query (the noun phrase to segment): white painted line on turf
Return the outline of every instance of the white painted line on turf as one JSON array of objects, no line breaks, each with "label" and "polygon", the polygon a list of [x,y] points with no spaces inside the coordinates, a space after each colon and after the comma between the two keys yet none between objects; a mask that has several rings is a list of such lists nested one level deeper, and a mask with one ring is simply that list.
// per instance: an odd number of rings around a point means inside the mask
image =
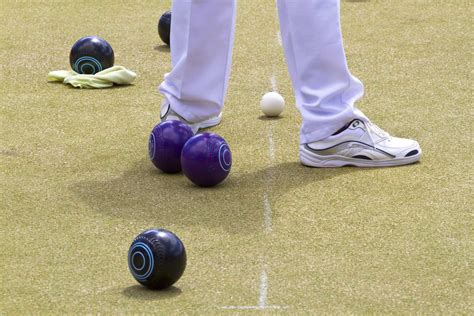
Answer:
[{"label": "white painted line on turf", "polygon": [[[280,29],[277,32],[277,39],[280,46],[282,46],[282,39]],[[280,21],[278,15],[278,10],[276,11],[275,20],[277,25],[279,25]],[[278,8],[278,2],[279,1],[275,0],[275,7]]]},{"label": "white painted line on turf", "polygon": [[281,309],[285,309],[289,307],[289,306],[270,305],[264,307],[256,306],[225,306],[221,307],[222,309],[231,310],[262,310]]},{"label": "white painted line on turf", "polygon": [[268,289],[268,283],[267,266],[268,265],[264,264],[262,272],[260,276],[260,292],[258,306],[262,308],[263,308],[267,305]]},{"label": "white painted line on turf", "polygon": [[273,75],[270,78],[271,85],[272,87],[272,91],[277,92],[278,92],[278,87],[276,77],[277,76]]},{"label": "white painted line on turf", "polygon": [[[272,169],[275,159],[275,154],[273,137],[272,122],[270,122],[268,138],[269,144],[269,153],[270,167],[267,172],[265,192],[263,196],[264,216],[264,231],[267,235],[272,232],[272,211],[268,192],[272,189],[273,172]],[[252,306],[222,306],[221,309],[230,310],[264,310],[285,309],[290,306],[274,305],[267,305],[269,284],[267,269],[267,265],[265,262],[260,277],[260,281],[258,305]],[[271,87],[274,92],[278,92],[278,87],[276,77],[277,76],[273,75],[270,78]],[[282,46],[281,34],[279,30],[277,33],[277,39],[280,46]]]},{"label": "white painted line on turf", "polygon": [[275,154],[274,145],[273,136],[272,125],[270,125],[268,138],[269,140],[269,152],[270,164],[274,164],[273,163],[275,159]]},{"label": "white painted line on turf", "polygon": [[273,137],[272,124],[270,124],[269,129],[268,140],[269,146],[269,150],[268,155],[269,153],[270,166],[267,170],[265,189],[263,197],[263,208],[264,212],[263,216],[264,222],[264,232],[268,234],[272,232],[272,210],[269,195],[271,191],[273,178],[273,171],[272,167],[275,160],[275,154]]},{"label": "white painted line on turf", "polygon": [[267,305],[268,295],[268,291],[269,285],[268,281],[267,266],[265,262],[263,268],[260,278],[259,298],[258,305],[250,306],[222,306],[221,309],[232,310],[264,310],[281,309],[285,309],[289,307],[285,305]]},{"label": "white painted line on turf", "polygon": [[268,197],[268,195],[265,191],[264,196],[264,202],[263,200],[264,208],[264,230],[267,234],[271,232],[272,230],[272,212],[270,203]]}]

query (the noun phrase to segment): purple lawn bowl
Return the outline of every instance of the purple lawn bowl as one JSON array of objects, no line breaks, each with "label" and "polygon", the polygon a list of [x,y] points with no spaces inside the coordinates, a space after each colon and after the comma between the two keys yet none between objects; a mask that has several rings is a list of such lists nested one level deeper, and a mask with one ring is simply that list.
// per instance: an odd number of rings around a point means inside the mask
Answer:
[{"label": "purple lawn bowl", "polygon": [[228,175],[230,171],[232,163],[232,159],[231,152],[227,143],[221,136],[211,133],[202,133],[193,137],[187,142],[183,148],[181,156],[181,163],[184,174],[195,184],[202,187],[209,187],[214,186],[222,182]]},{"label": "purple lawn bowl", "polygon": [[149,138],[149,144],[148,146],[150,159],[157,168],[166,173],[177,173],[181,171],[181,163],[180,158],[183,147],[188,140],[194,135],[189,125],[179,121],[165,121],[155,126],[152,131]]}]

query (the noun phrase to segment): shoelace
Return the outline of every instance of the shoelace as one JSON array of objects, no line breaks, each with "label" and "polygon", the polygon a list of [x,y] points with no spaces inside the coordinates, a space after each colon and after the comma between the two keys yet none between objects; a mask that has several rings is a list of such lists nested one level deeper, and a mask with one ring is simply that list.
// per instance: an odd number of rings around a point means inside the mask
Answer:
[{"label": "shoelace", "polygon": [[[368,134],[373,144],[375,145],[385,140],[390,140],[391,136],[385,131],[380,128],[375,124],[369,121],[370,122],[365,122],[367,129]],[[377,142],[374,140],[374,136],[373,134],[377,135],[379,139]]]}]

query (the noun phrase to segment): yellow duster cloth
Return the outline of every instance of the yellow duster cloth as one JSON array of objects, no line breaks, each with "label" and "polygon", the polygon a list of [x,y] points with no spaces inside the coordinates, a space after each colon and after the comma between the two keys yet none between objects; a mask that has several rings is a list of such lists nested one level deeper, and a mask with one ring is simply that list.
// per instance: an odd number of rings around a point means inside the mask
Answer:
[{"label": "yellow duster cloth", "polygon": [[48,81],[52,82],[57,81],[63,82],[65,84],[69,84],[75,87],[84,88],[108,88],[113,86],[114,84],[119,85],[129,85],[134,81],[137,75],[133,72],[121,66],[114,66],[92,75],[79,74],[73,71],[53,71],[48,74]]}]

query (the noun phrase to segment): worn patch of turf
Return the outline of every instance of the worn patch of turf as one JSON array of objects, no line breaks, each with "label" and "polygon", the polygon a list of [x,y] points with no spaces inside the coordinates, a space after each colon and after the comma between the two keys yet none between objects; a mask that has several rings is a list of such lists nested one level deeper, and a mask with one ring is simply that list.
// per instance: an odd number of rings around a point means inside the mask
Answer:
[{"label": "worn patch of turf", "polygon": [[[0,2],[0,127],[0,161],[2,240],[2,277],[0,312],[8,314],[55,313],[173,313],[217,314],[226,305],[257,305],[259,297],[260,274],[266,265],[268,276],[268,304],[288,306],[282,313],[472,313],[472,156],[472,59],[471,4],[467,1],[348,1],[342,3],[342,21],[350,70],[366,84],[366,95],[359,105],[370,118],[394,135],[417,138],[425,152],[421,164],[387,169],[308,169],[297,163],[299,115],[296,110],[281,48],[276,40],[277,24],[274,1],[240,0],[232,76],[222,124],[213,130],[227,139],[233,152],[234,164],[230,179],[215,189],[194,188],[182,175],[161,175],[147,160],[147,136],[158,119],[160,98],[155,87],[170,68],[170,53],[160,42],[155,28],[159,15],[170,7],[170,2],[130,1],[5,1]],[[149,292],[138,286],[128,272],[126,257],[129,244],[137,233],[149,227],[165,227],[179,234],[188,249],[188,267],[182,279],[168,292]],[[103,90],[79,90],[45,82],[48,71],[68,68],[68,51],[76,39],[92,33],[106,38],[116,50],[116,63],[138,72],[138,79],[132,87]],[[280,120],[259,120],[258,100],[271,87],[270,76],[276,75],[280,91],[287,100],[288,107]],[[273,231],[269,234],[264,233],[264,194],[272,207]],[[275,160],[270,162],[268,136],[272,132]]]}]

